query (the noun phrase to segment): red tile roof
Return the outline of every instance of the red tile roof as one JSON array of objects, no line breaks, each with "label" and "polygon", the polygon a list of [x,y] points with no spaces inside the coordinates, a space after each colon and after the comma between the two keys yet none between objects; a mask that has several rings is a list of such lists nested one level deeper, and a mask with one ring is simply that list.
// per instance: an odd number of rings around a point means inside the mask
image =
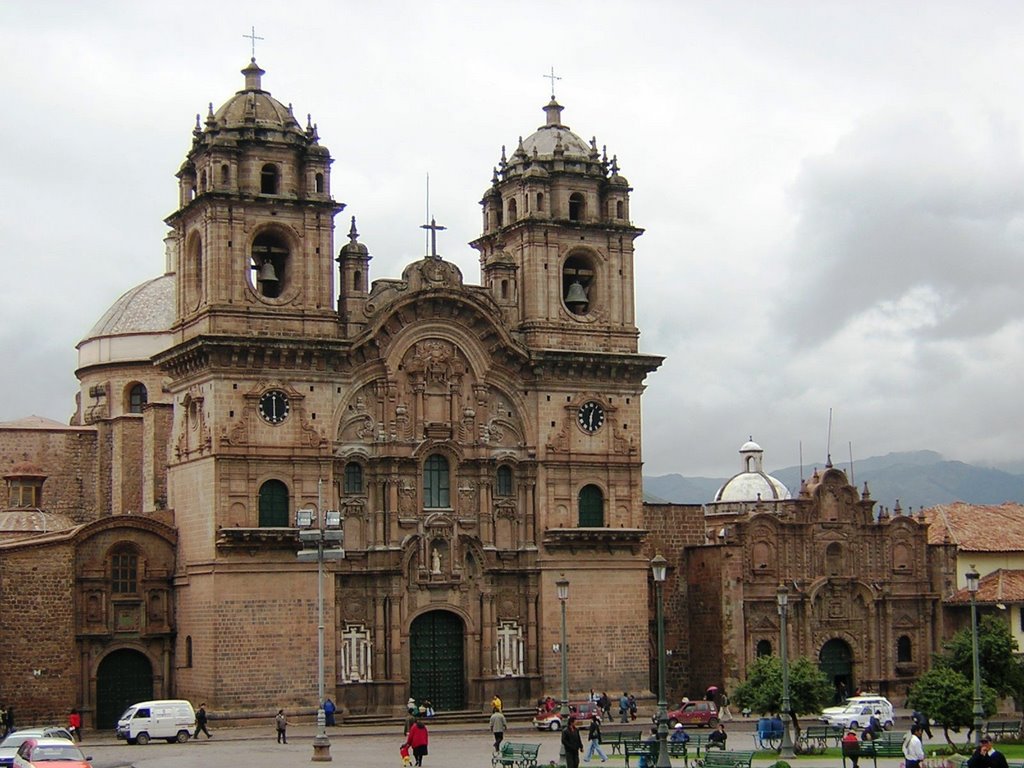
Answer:
[{"label": "red tile roof", "polygon": [[1024,552],[1024,505],[1009,502],[998,505],[979,505],[962,502],[956,502],[949,504],[939,505],[923,510],[923,516],[929,524],[928,544],[955,544],[961,552]]},{"label": "red tile roof", "polygon": [[[982,577],[979,581],[979,588],[976,599],[979,604],[1024,603],[1024,570],[1012,569],[999,569]],[[970,594],[966,588],[962,588],[945,600],[946,604],[970,604]]]}]

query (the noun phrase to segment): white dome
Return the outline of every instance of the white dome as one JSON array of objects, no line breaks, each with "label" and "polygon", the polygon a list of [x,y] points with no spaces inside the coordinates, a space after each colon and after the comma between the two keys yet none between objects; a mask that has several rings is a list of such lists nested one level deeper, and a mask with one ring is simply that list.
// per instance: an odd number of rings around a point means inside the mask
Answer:
[{"label": "white dome", "polygon": [[166,274],[136,286],[121,296],[107,311],[78,345],[79,368],[116,363],[146,362],[172,344],[171,328],[175,319],[175,290],[176,278],[174,274]]},{"label": "white dome", "polygon": [[792,498],[790,492],[782,482],[764,472],[744,472],[735,476],[728,481],[716,492],[714,502],[755,502],[759,500],[784,500]]},{"label": "white dome", "polygon": [[740,453],[752,451],[763,451],[760,445],[755,442],[751,440],[741,446]]}]

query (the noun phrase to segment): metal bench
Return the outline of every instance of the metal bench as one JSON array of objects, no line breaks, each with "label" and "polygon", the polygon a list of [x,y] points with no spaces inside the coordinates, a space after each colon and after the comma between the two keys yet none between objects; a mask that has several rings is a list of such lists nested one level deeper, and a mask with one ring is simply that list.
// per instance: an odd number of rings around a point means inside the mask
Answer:
[{"label": "metal bench", "polygon": [[1016,737],[1020,733],[1022,725],[1022,721],[1019,719],[1015,720],[992,720],[986,723],[984,731],[988,736],[994,740],[998,740],[1005,737]]},{"label": "metal bench", "polygon": [[630,768],[630,756],[637,756],[641,758],[640,763],[647,766],[652,766],[658,755],[658,741],[646,741],[627,739],[623,739],[623,749],[626,768]]},{"label": "metal bench", "polygon": [[[843,768],[846,768],[848,759],[852,765],[863,758],[868,758],[872,761],[873,765],[877,768],[877,758],[879,754],[874,741],[857,741],[859,742],[842,743],[841,748]],[[902,756],[902,750],[899,755]]]},{"label": "metal bench", "polygon": [[622,754],[623,745],[624,741],[641,741],[641,732],[638,728],[632,730],[608,731],[602,731],[601,742],[601,746],[609,746],[611,749],[611,754]]},{"label": "metal bench", "polygon": [[492,768],[536,768],[540,744],[535,744],[508,742],[502,742],[501,751],[491,757]]},{"label": "metal bench", "polygon": [[904,735],[896,733],[884,733],[879,735],[873,740],[862,742],[863,743],[872,745],[877,757],[903,757],[903,745]]},{"label": "metal bench", "polygon": [[705,752],[703,760],[697,762],[705,768],[751,768],[751,763],[754,756],[754,751],[717,750],[711,751],[710,750]]},{"label": "metal bench", "polygon": [[830,746],[839,746],[844,731],[841,727],[826,725],[811,725],[803,730],[798,740],[798,745],[802,753],[806,754],[823,753]]}]

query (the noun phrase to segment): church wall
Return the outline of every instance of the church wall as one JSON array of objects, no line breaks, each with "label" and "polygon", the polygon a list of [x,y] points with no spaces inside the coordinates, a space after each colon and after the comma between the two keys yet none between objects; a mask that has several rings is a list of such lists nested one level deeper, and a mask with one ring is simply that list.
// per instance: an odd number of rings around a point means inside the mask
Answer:
[{"label": "church wall", "polygon": [[141,471],[143,464],[143,418],[140,414],[117,417],[111,421],[111,446],[113,455],[111,465],[111,502],[110,515],[140,513],[143,508],[143,475]]},{"label": "church wall", "polygon": [[147,405],[142,412],[144,421],[141,471],[144,484],[142,506],[144,512],[167,509],[168,504],[167,469],[170,459],[171,433],[173,421],[173,406],[165,403]]},{"label": "church wall", "polygon": [[[60,430],[26,429],[0,429],[0,476],[18,462],[29,461],[39,466],[47,475],[42,492],[42,508],[49,512],[62,514],[79,523],[93,520],[99,505],[94,484],[98,469],[97,457],[100,440],[96,430],[91,428],[69,428]],[[0,483],[0,505],[6,508],[9,504],[9,491],[6,483]]]},{"label": "church wall", "polygon": [[622,557],[603,561],[588,558],[583,562],[566,561],[562,569],[552,563],[542,572],[540,594],[540,617],[541,633],[538,643],[541,664],[540,671],[547,687],[541,694],[560,698],[561,674],[561,655],[552,651],[552,645],[561,643],[561,607],[555,583],[564,575],[570,582],[566,611],[568,650],[568,685],[571,699],[587,695],[589,689],[639,693],[649,691],[647,634],[642,630],[648,625],[647,579],[649,570],[646,561]]},{"label": "church wall", "polygon": [[[668,701],[675,702],[685,695],[697,692],[697,688],[690,684],[692,671],[690,626],[687,610],[689,588],[687,574],[689,548],[704,545],[704,514],[702,505],[664,504],[644,503],[644,526],[650,532],[646,550],[650,558],[660,553],[668,562],[668,570],[663,591],[666,651],[672,653],[666,657],[666,684]],[[652,681],[657,681],[656,657],[652,654]],[[657,631],[653,617],[651,621],[652,633]],[[650,615],[654,617],[654,606],[652,602]]]},{"label": "church wall", "polygon": [[22,724],[51,721],[63,723],[70,708],[77,705],[76,697],[80,684],[76,662],[73,587],[74,550],[71,541],[62,541],[46,544],[0,547],[0,624],[3,628],[3,641],[0,645],[0,701],[15,709],[16,722]]}]

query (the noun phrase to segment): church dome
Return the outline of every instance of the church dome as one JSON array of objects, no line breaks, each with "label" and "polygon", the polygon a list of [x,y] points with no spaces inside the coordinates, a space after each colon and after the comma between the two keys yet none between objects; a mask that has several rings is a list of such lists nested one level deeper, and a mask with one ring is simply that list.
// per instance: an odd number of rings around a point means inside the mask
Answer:
[{"label": "church dome", "polygon": [[146,281],[123,294],[107,311],[92,328],[86,338],[89,339],[101,336],[160,332],[169,330],[174,321],[175,311],[175,277],[171,273]]},{"label": "church dome", "polygon": [[790,492],[782,482],[763,471],[763,448],[750,439],[739,450],[742,460],[743,471],[735,475],[719,488],[714,497],[714,502],[748,502],[786,500],[791,498]]},{"label": "church dome", "polygon": [[591,147],[566,126],[561,124],[560,113],[564,108],[553,99],[543,108],[547,115],[547,122],[532,134],[522,141],[521,147],[528,157],[533,157],[535,153],[540,158],[549,159],[555,155],[556,149],[561,151],[566,156],[588,158],[591,153]]},{"label": "church dome", "polygon": [[245,87],[230,98],[206,119],[206,132],[218,133],[222,131],[253,130],[275,130],[296,135],[305,140],[308,134],[300,126],[293,113],[290,105],[286,107],[261,87],[261,78],[265,72],[252,59],[247,67],[241,71],[245,78]]},{"label": "church dome", "polygon": [[74,527],[75,523],[69,518],[64,515],[46,512],[42,510],[33,508],[17,509],[0,513],[0,535],[7,534],[22,534],[49,533],[67,530]]}]

